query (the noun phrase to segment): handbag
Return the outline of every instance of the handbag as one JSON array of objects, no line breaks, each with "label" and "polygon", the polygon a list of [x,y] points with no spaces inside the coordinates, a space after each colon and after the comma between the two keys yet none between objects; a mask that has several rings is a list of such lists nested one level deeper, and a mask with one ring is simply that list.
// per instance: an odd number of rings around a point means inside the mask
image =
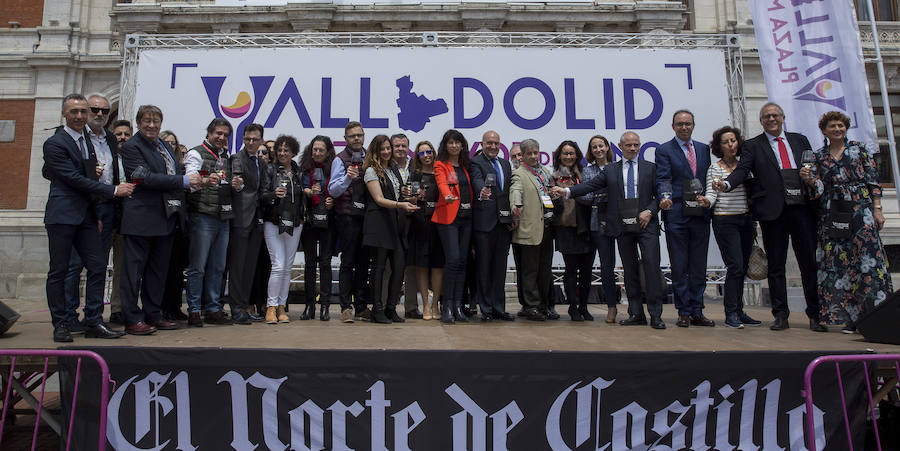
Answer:
[{"label": "handbag", "polygon": [[746,277],[747,277],[753,280],[762,280],[767,278],[768,268],[768,263],[767,256],[764,250],[757,243],[755,239],[748,262]]}]

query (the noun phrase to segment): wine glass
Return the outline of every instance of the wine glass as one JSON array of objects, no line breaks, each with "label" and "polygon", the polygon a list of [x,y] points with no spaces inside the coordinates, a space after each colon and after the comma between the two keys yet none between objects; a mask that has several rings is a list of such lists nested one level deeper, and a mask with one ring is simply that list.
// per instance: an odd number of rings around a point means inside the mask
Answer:
[{"label": "wine glass", "polygon": [[810,150],[806,150],[802,152],[801,161],[801,165],[805,168],[810,170],[810,178],[814,177],[812,173],[814,167],[815,161],[815,157],[814,153]]},{"label": "wine glass", "polygon": [[323,168],[315,168],[312,175],[313,183],[314,186],[318,186],[318,187],[321,192],[321,183],[324,178]]},{"label": "wine glass", "polygon": [[218,174],[220,178],[220,183],[225,183],[225,163],[224,158],[220,158],[216,160],[215,169]]},{"label": "wine glass", "polygon": [[287,189],[287,188],[291,181],[290,178],[290,174],[285,171],[281,170],[283,171],[279,171],[279,175],[278,180],[279,183],[282,188]]},{"label": "wine glass", "polygon": [[448,174],[447,179],[448,186],[452,188],[458,184],[458,177],[455,171],[455,170]]},{"label": "wine glass", "polygon": [[489,190],[488,197],[492,197],[492,191],[495,186],[497,186],[497,175],[494,173],[488,173],[485,175],[484,186]]},{"label": "wine glass", "polygon": [[362,164],[364,160],[362,153],[363,152],[352,152],[351,159],[351,164],[353,165],[358,169]]},{"label": "wine glass", "polygon": [[241,160],[238,158],[234,158],[232,162],[232,172],[233,176],[237,177],[241,177],[243,173],[243,166]]},{"label": "wine glass", "polygon": [[664,199],[671,199],[672,197],[672,186],[671,182],[661,182],[660,185],[660,196]]},{"label": "wine glass", "polygon": [[703,191],[703,186],[699,179],[695,178],[691,180],[690,185],[691,189],[693,192],[695,196],[700,195]]},{"label": "wine glass", "polygon": [[130,178],[132,184],[137,185],[141,185],[144,181],[146,176],[149,175],[149,171],[144,166],[140,165],[135,168],[135,169],[132,173]]},{"label": "wine glass", "polygon": [[566,166],[561,166],[558,172],[559,176],[559,182],[560,186],[568,187],[571,180],[571,173],[570,169]]}]

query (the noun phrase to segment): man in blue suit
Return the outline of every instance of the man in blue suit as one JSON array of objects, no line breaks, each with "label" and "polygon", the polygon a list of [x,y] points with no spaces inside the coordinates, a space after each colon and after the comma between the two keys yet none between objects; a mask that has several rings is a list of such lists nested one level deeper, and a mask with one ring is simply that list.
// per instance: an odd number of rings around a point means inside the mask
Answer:
[{"label": "man in blue suit", "polygon": [[119,338],[123,333],[110,329],[102,323],[103,303],[103,292],[106,265],[100,233],[101,225],[93,205],[97,202],[130,195],[134,186],[128,183],[110,185],[98,182],[96,172],[97,156],[90,138],[85,133],[89,107],[86,99],[81,94],[70,94],[63,99],[62,114],[66,124],[43,144],[44,174],[50,181],[49,197],[46,205],[44,221],[48,237],[50,264],[46,286],[47,298],[54,328],[53,339],[57,342],[72,342],[73,338],[68,328],[68,319],[77,314],[66,305],[64,282],[73,248],[77,251],[87,270],[85,301],[85,336],[89,338]]},{"label": "man in blue suit", "polygon": [[[703,315],[703,296],[706,286],[706,273],[707,253],[710,234],[710,212],[699,205],[696,195],[702,195],[706,182],[706,174],[711,162],[707,144],[692,140],[692,133],[695,125],[693,113],[687,110],[678,110],[673,116],[672,127],[676,135],[673,139],[659,146],[655,152],[658,192],[671,192],[671,198],[661,201],[660,206],[663,210],[663,219],[666,225],[666,237],[670,261],[674,302],[679,316],[676,325],[680,327],[699,326],[714,326],[714,322]],[[693,179],[700,180],[699,193],[690,187]]]}]

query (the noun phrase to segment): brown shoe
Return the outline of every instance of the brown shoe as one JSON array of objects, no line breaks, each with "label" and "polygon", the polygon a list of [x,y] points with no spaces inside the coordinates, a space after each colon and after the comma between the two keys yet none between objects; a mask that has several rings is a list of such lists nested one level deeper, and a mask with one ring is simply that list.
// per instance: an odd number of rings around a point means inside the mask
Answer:
[{"label": "brown shoe", "polygon": [[205,323],[209,324],[222,325],[231,325],[232,323],[231,319],[225,317],[224,313],[221,310],[216,312],[211,313],[207,313],[205,317]]},{"label": "brown shoe", "polygon": [[266,308],[265,317],[265,322],[268,324],[277,324],[276,307],[274,306],[270,306]]},{"label": "brown shoe", "polygon": [[344,309],[341,313],[341,321],[344,323],[353,323],[354,321],[353,313],[352,309]]},{"label": "brown shoe", "polygon": [[608,311],[607,316],[605,322],[608,324],[615,324],[616,322],[617,311],[617,307],[608,307]]},{"label": "brown shoe", "polygon": [[188,317],[188,325],[194,327],[203,327],[203,322],[201,316],[199,312],[191,312]]},{"label": "brown shoe", "polygon": [[125,332],[132,335],[147,335],[155,333],[157,329],[143,322],[138,322],[138,323],[131,325],[125,327]]},{"label": "brown shoe", "polygon": [[175,322],[163,319],[159,320],[148,324],[154,327],[158,330],[175,330],[181,327]]},{"label": "brown shoe", "polygon": [[715,327],[715,322],[707,318],[703,314],[691,317],[691,325],[697,326],[710,327]]},{"label": "brown shoe", "polygon": [[279,305],[276,309],[276,313],[277,319],[279,323],[288,323],[291,321],[286,313],[285,308],[284,306]]},{"label": "brown shoe", "polygon": [[684,327],[686,328],[690,326],[691,322],[691,317],[688,315],[679,315],[679,317],[676,323],[676,326],[680,327]]}]

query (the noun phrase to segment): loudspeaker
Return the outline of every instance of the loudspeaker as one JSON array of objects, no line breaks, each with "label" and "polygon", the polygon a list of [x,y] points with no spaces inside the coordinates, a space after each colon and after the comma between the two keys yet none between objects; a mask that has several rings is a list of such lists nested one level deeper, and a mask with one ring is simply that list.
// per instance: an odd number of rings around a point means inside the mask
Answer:
[{"label": "loudspeaker", "polygon": [[16,321],[20,318],[19,314],[5,304],[0,301],[0,335],[1,335],[11,328]]},{"label": "loudspeaker", "polygon": [[900,304],[900,291],[894,293],[880,304],[859,318],[857,322],[857,329],[862,336],[868,341],[882,343],[900,345]]}]

